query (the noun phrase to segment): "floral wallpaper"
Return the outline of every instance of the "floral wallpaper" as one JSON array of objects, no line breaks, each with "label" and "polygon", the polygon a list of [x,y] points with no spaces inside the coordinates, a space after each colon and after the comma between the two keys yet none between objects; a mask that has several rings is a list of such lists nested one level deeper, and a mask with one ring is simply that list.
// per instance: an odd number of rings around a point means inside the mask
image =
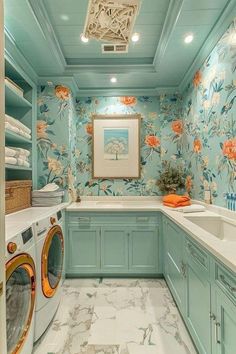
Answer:
[{"label": "floral wallpaper", "polygon": [[[182,133],[183,128],[181,119],[181,100],[176,96],[170,97],[166,96],[160,97],[150,97],[142,96],[140,97],[96,97],[76,98],[76,105],[77,119],[76,123],[77,131],[77,188],[80,195],[111,195],[115,196],[126,195],[158,195],[159,193],[156,182],[162,167],[162,161],[171,157],[177,159],[182,153],[181,145]],[[92,126],[91,117],[93,113],[100,114],[124,114],[139,113],[142,115],[141,132],[141,178],[137,180],[131,179],[110,180],[106,179],[100,180],[92,179]]]},{"label": "floral wallpaper", "polygon": [[72,96],[69,88],[62,85],[55,86],[40,86],[38,94],[38,109],[37,132],[38,167],[38,186],[39,188],[45,185],[45,184],[54,182],[67,191],[69,187],[72,190],[75,183],[75,162],[76,140],[75,123],[75,111]]},{"label": "floral wallpaper", "polygon": [[[182,156],[182,139],[183,127],[181,119],[181,101],[179,97],[175,96],[149,97],[100,97],[72,98],[70,91],[66,86],[58,86],[40,87],[38,98],[38,120],[37,124],[38,168],[39,175],[38,180],[39,187],[51,182],[55,182],[65,189],[69,189],[72,195],[77,191],[81,195],[158,195],[159,193],[156,182],[161,170],[163,161],[171,158],[175,160]],[[142,117],[141,132],[141,178],[137,180],[128,179],[112,180],[105,179],[101,180],[92,179],[92,126],[91,117],[93,113],[102,114],[113,114],[121,113],[125,114],[136,113],[141,113]]]},{"label": "floral wallpaper", "polygon": [[195,74],[192,81],[184,95],[183,102],[184,135],[183,140],[186,172],[188,176],[189,188],[193,196],[197,199],[204,199],[204,190],[211,190],[213,204],[226,206],[224,197],[224,193],[235,191],[236,187],[236,19],[219,41],[202,66]]}]

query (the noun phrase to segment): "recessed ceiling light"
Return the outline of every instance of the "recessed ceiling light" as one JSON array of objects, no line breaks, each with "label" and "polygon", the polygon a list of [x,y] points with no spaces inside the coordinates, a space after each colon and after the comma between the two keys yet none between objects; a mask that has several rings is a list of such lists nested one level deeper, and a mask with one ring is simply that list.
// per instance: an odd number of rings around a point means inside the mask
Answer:
[{"label": "recessed ceiling light", "polygon": [[69,20],[69,16],[65,14],[63,14],[60,16],[62,20],[67,21]]},{"label": "recessed ceiling light", "polygon": [[140,34],[136,32],[136,33],[133,34],[131,38],[132,41],[134,42],[138,42],[140,38]]},{"label": "recessed ceiling light", "polygon": [[80,37],[82,42],[87,43],[88,43],[89,39],[82,33]]},{"label": "recessed ceiling light", "polygon": [[111,80],[110,78],[111,83],[116,83],[117,82],[117,78],[115,77],[111,77]]},{"label": "recessed ceiling light", "polygon": [[194,37],[193,34],[189,34],[185,36],[184,41],[187,45],[188,44],[192,42]]}]

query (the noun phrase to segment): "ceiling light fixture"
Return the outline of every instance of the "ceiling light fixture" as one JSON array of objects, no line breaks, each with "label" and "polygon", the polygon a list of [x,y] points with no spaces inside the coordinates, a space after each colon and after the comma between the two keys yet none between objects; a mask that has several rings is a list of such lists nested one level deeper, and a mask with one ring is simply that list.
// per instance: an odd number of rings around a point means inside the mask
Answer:
[{"label": "ceiling light fixture", "polygon": [[80,36],[82,42],[84,43],[88,43],[89,39],[82,33]]},{"label": "ceiling light fixture", "polygon": [[192,42],[194,37],[193,34],[189,34],[185,36],[184,41],[187,45],[188,44]]},{"label": "ceiling light fixture", "polygon": [[140,38],[140,34],[136,32],[136,33],[133,34],[131,38],[132,42],[138,42]]},{"label": "ceiling light fixture", "polygon": [[111,77],[111,80],[110,78],[111,83],[116,83],[117,82],[117,78],[115,77]]}]

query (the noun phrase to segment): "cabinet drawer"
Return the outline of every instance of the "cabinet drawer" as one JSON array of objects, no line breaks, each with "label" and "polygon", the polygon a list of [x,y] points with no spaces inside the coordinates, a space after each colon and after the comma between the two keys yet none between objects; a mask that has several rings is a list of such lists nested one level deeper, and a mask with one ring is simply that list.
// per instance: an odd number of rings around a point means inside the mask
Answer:
[{"label": "cabinet drawer", "polygon": [[215,280],[218,286],[229,294],[235,301],[236,299],[236,276],[235,276],[232,274],[222,266],[217,263],[215,263]]},{"label": "cabinet drawer", "polygon": [[209,272],[210,266],[210,260],[208,254],[205,252],[198,246],[187,238],[186,239],[186,246],[187,254],[188,254],[190,258],[188,259],[190,262],[192,261],[203,267],[205,270]]},{"label": "cabinet drawer", "polygon": [[120,212],[110,213],[92,213],[72,212],[68,212],[68,222],[71,224],[77,223],[78,224],[89,224],[89,223],[101,225],[108,224],[122,224],[120,225],[129,224],[157,224],[159,219],[158,213],[152,214],[154,213],[136,213],[130,212],[125,214]]}]

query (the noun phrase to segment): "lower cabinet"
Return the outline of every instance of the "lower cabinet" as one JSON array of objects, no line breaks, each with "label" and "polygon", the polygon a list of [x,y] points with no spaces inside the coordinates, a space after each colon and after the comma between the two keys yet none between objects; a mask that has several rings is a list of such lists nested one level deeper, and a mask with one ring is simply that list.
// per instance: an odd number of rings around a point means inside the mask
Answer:
[{"label": "lower cabinet", "polygon": [[152,274],[157,272],[158,266],[158,229],[154,226],[140,225],[137,227],[131,227],[128,233],[129,241],[129,270],[133,273],[141,274],[144,273]]},{"label": "lower cabinet", "polygon": [[96,273],[100,267],[100,234],[98,228],[94,226],[70,226],[67,231],[66,259],[66,274],[69,270],[70,273],[75,274],[83,273],[87,274],[92,273]]},{"label": "lower cabinet", "polygon": [[67,225],[66,269],[67,276],[95,275],[131,275],[140,274],[154,276],[160,273],[159,268],[159,242],[158,223],[153,223],[158,217],[143,217],[133,216],[130,220],[126,213],[126,219],[121,217],[107,214],[106,217],[80,216],[72,215]]},{"label": "lower cabinet", "polygon": [[164,265],[164,274],[167,282],[197,349],[200,354],[236,354],[236,276],[221,264],[199,244],[191,239],[185,232],[168,218],[164,217],[163,222]]},{"label": "lower cabinet", "polygon": [[118,226],[119,225],[115,226],[106,226],[101,228],[101,271],[105,273],[108,272],[113,272],[117,273],[122,272],[128,272],[128,233],[127,228]]}]

